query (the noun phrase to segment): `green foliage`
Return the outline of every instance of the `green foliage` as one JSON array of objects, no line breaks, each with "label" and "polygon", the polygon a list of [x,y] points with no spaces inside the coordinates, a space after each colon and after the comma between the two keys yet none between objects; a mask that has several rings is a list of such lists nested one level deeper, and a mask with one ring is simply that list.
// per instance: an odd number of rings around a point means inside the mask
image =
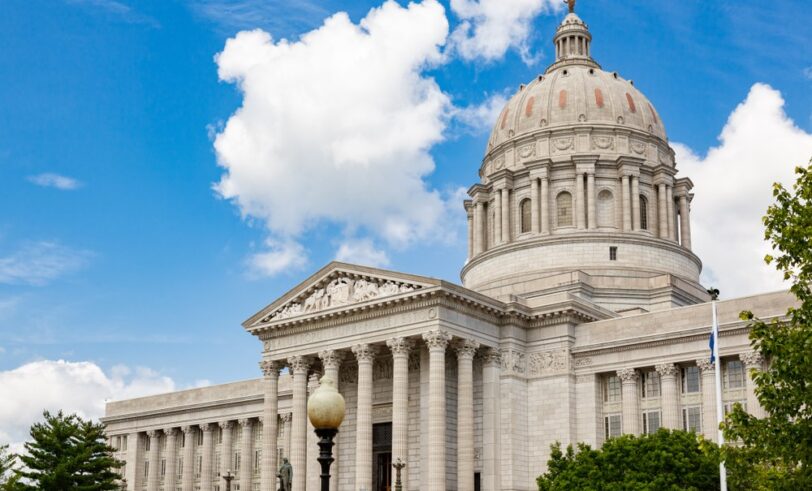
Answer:
[{"label": "green foliage", "polygon": [[725,459],[730,461],[732,478],[740,481],[740,489],[812,489],[812,289],[812,164],[806,168],[796,168],[797,179],[790,191],[780,184],[774,184],[773,193],[776,202],[769,207],[764,218],[765,238],[773,244],[774,254],[766,256],[765,261],[775,266],[792,285],[790,290],[797,297],[798,305],[788,310],[786,319],[767,322],[755,318],[751,312],[742,312],[742,318],[750,321],[750,337],[753,347],[769,361],[768,369],[753,373],[756,395],[769,416],[759,419],[737,407],[722,424],[727,439],[741,441],[741,447],[725,449]]},{"label": "green foliage", "polygon": [[681,490],[713,490],[719,488],[718,466],[719,460],[718,447],[691,432],[660,430],[654,434],[639,436],[627,435],[607,440],[598,451],[583,443],[577,445],[577,451],[570,445],[563,453],[559,442],[553,445],[547,473],[536,478],[540,491],[574,490],[593,491],[609,491],[632,490],[648,491]]},{"label": "green foliage", "polygon": [[116,470],[122,464],[111,456],[113,449],[106,444],[102,425],[83,420],[75,415],[64,416],[61,411],[55,416],[46,411],[44,415],[44,422],[36,423],[31,427],[30,434],[32,440],[25,444],[27,455],[19,456],[24,468],[15,471],[17,476],[25,480],[27,484],[18,484],[16,489],[23,490],[61,491],[68,490],[98,491],[119,489],[116,482],[120,477]]},{"label": "green foliage", "polygon": [[16,484],[17,480],[13,474],[13,470],[16,462],[16,456],[8,451],[9,445],[0,446],[0,491],[12,491]]}]

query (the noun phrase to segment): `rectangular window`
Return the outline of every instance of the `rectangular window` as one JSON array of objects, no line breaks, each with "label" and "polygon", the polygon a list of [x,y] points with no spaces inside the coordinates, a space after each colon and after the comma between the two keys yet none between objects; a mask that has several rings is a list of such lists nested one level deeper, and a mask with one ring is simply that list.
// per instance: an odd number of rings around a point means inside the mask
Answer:
[{"label": "rectangular window", "polygon": [[609,257],[611,261],[616,261],[617,259],[617,249],[619,249],[615,246],[610,246],[609,251]]},{"label": "rectangular window", "polygon": [[643,413],[643,434],[651,434],[656,432],[660,427],[660,411],[648,411]]},{"label": "rectangular window", "polygon": [[605,438],[607,439],[621,435],[621,415],[618,414],[606,415],[604,419],[605,431]]},{"label": "rectangular window", "polygon": [[123,476],[127,475],[126,474],[126,462],[122,464],[122,465],[119,469],[120,474]]},{"label": "rectangular window", "polygon": [[744,375],[745,377],[744,366],[740,360],[731,360],[724,363],[725,371],[725,375],[724,380],[726,389],[732,389],[743,388],[745,384]]},{"label": "rectangular window", "polygon": [[223,428],[221,427],[219,428],[218,429],[218,438],[217,443],[222,444],[223,438]]},{"label": "rectangular window", "polygon": [[127,449],[127,442],[128,438],[126,435],[122,437],[122,442],[121,449],[122,451],[126,451]]},{"label": "rectangular window", "polygon": [[254,471],[254,474],[258,474],[260,469],[261,454],[261,450],[255,450],[254,455],[254,463],[253,467]]},{"label": "rectangular window", "polygon": [[200,477],[202,472],[202,456],[198,456],[196,465],[195,474],[196,477]]},{"label": "rectangular window", "polygon": [[180,432],[181,440],[180,444],[181,448],[185,448],[186,444],[186,433],[184,432]]},{"label": "rectangular window", "polygon": [[612,375],[605,378],[604,383],[604,402],[616,402],[621,400],[621,384],[620,379],[616,376]]},{"label": "rectangular window", "polygon": [[684,407],[682,411],[683,419],[683,429],[686,431],[692,431],[698,433],[702,431],[701,418],[701,407],[699,406]]},{"label": "rectangular window", "polygon": [[151,443],[152,438],[148,437],[147,436],[144,440],[144,449],[147,453],[150,449]]},{"label": "rectangular window", "polygon": [[144,466],[144,478],[147,478],[149,474],[149,466],[150,462],[149,461],[145,461]]},{"label": "rectangular window", "polygon": [[642,372],[642,381],[641,386],[642,394],[642,398],[647,398],[660,397],[661,393],[660,386],[660,377],[658,372],[651,370],[653,371],[646,371]]},{"label": "rectangular window", "polygon": [[220,453],[216,453],[215,456],[215,464],[214,469],[221,469],[221,455]]},{"label": "rectangular window", "polygon": [[175,476],[179,478],[182,476],[183,472],[183,458],[179,458],[178,460],[177,467],[177,476]]},{"label": "rectangular window", "polygon": [[241,461],[240,463],[241,458],[241,454],[238,452],[234,454],[233,464],[235,469],[235,473],[238,474],[241,466]]},{"label": "rectangular window", "polygon": [[695,393],[700,392],[700,379],[699,368],[695,366],[682,367],[682,393]]},{"label": "rectangular window", "polygon": [[166,473],[166,460],[164,459],[163,458],[161,462],[160,475],[162,477],[164,477]]}]

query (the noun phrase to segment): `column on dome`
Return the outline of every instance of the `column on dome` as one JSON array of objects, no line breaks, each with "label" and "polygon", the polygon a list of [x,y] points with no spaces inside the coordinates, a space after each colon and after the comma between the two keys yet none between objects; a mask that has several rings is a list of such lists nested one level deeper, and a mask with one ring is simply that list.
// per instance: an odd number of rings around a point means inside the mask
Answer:
[{"label": "column on dome", "polygon": [[581,230],[585,228],[585,210],[584,179],[584,174],[580,171],[576,171],[575,180],[575,209],[577,229]]},{"label": "column on dome", "polygon": [[621,178],[621,193],[622,204],[623,226],[623,231],[628,231],[632,230],[632,225],[630,205],[631,201],[629,188],[630,184],[629,180],[629,176],[624,174]]},{"label": "column on dome", "polygon": [[160,483],[160,466],[159,462],[160,456],[160,430],[150,430],[146,432],[150,446],[148,456],[147,489],[149,491],[158,491]]},{"label": "column on dome", "polygon": [[222,475],[225,475],[228,471],[235,472],[236,470],[233,466],[233,435],[232,431],[233,427],[233,421],[226,420],[219,423],[220,431],[222,435],[220,467],[217,471]]},{"label": "column on dome", "polygon": [[640,422],[641,418],[640,405],[638,394],[638,383],[639,373],[633,368],[625,368],[617,371],[617,376],[621,380],[622,410],[622,418],[623,434],[640,435]]},{"label": "column on dome", "polygon": [[548,176],[541,177],[541,233],[546,235],[550,233],[550,216],[549,181]]},{"label": "column on dome", "polygon": [[477,198],[475,202],[474,219],[474,256],[484,252],[485,236],[485,205],[481,198]]},{"label": "column on dome", "polygon": [[658,186],[658,227],[659,237],[666,239],[668,238],[667,202],[666,185],[665,183],[659,183]]},{"label": "column on dome", "polygon": [[[340,390],[339,383],[339,371],[342,360],[342,354],[335,350],[328,350],[319,352],[319,358],[321,359],[324,370],[324,375],[331,378],[334,382],[337,390]],[[333,450],[333,456],[334,460],[330,470],[331,475],[335,477],[330,479],[330,491],[337,491],[339,471],[340,467],[339,457],[340,451],[339,442],[340,438],[335,438]]]},{"label": "column on dome", "polygon": [[251,484],[253,476],[253,445],[254,441],[253,436],[253,419],[245,418],[238,421],[241,433],[240,449],[241,459],[240,457],[239,480],[240,489],[250,490],[252,488]]},{"label": "column on dome", "polygon": [[667,206],[666,208],[668,221],[667,219],[667,223],[668,231],[667,238],[670,240],[676,240],[676,230],[674,205],[673,192],[673,187],[670,185],[666,185],[666,195]]},{"label": "column on dome", "polygon": [[[261,468],[261,483],[262,489],[272,489],[276,482],[276,471],[278,467],[277,456],[278,412],[278,383],[280,366],[278,362],[265,358],[260,363],[260,368],[263,374],[263,385],[264,393],[263,412]],[[231,454],[231,431],[230,427],[226,430],[229,437],[228,450]],[[223,462],[228,462],[229,468],[233,465],[230,454]],[[226,440],[224,435],[223,444],[225,449]]]},{"label": "column on dome", "polygon": [[166,439],[165,456],[166,463],[164,481],[164,489],[170,491],[176,489],[177,477],[177,470],[176,466],[177,460],[177,429],[169,427],[163,430]]},{"label": "column on dome", "polygon": [[531,187],[530,191],[531,207],[531,233],[535,235],[539,232],[539,179],[536,177],[531,177],[530,183]]},{"label": "column on dome", "polygon": [[202,464],[201,468],[200,487],[201,491],[212,491],[213,465],[214,450],[213,431],[213,424],[208,423],[200,424],[200,428],[203,434]]},{"label": "column on dome", "polygon": [[[407,463],[409,454],[408,439],[408,399],[409,385],[408,362],[410,352],[412,348],[412,342],[405,338],[399,337],[387,340],[386,344],[390,349],[393,359],[393,371],[392,382],[393,386],[392,405],[392,458],[393,462],[400,459]],[[408,482],[408,471],[402,476],[402,482],[404,489],[409,489]]]},{"label": "column on dome", "polygon": [[474,240],[475,235],[474,226],[474,222],[473,218],[474,212],[473,208],[470,202],[466,202],[465,208],[466,212],[467,224],[467,237],[468,239],[467,246],[468,244],[467,257],[469,261],[474,255]]},{"label": "column on dome", "polygon": [[482,489],[487,490],[501,490],[501,482],[500,475],[501,463],[500,408],[500,380],[501,356],[497,348],[487,348],[483,354],[483,402],[482,429],[483,433]]},{"label": "column on dome", "polygon": [[595,182],[594,170],[587,173],[587,192],[588,214],[588,229],[594,229],[597,227],[596,214],[596,205]]},{"label": "column on dome", "polygon": [[717,418],[715,388],[715,377],[714,368],[715,364],[710,362],[709,358],[703,358],[696,361],[701,373],[702,407],[702,428],[704,436],[710,441],[717,442],[718,438],[718,430],[719,422]]},{"label": "column on dome", "polygon": [[502,207],[503,203],[502,196],[503,189],[496,189],[494,193],[494,207],[495,205],[494,222],[492,225],[494,231],[493,236],[493,245],[501,244],[503,235],[502,236],[503,219]]},{"label": "column on dome", "polygon": [[763,357],[760,352],[754,351],[740,354],[739,357],[745,368],[746,372],[746,397],[747,409],[749,413],[758,418],[764,418],[766,414],[757,397],[755,391],[755,385],[753,377],[757,372],[763,370]]},{"label": "column on dome", "polygon": [[640,199],[639,182],[639,176],[635,175],[631,175],[631,189],[632,187],[631,196],[632,218],[632,227],[634,231],[639,231],[641,228]]},{"label": "column on dome", "polygon": [[194,487],[194,460],[195,438],[196,432],[194,426],[188,425],[181,428],[184,435],[183,440],[184,444],[183,449],[182,472],[182,491],[193,491]]},{"label": "column on dome", "polygon": [[502,218],[501,223],[502,237],[502,243],[507,243],[511,242],[511,219],[510,221],[512,205],[511,204],[511,194],[509,188],[502,188]]},{"label": "column on dome", "polygon": [[677,366],[672,363],[657,364],[655,368],[660,377],[661,383],[662,419],[662,426],[669,429],[680,429],[679,406],[679,386],[677,377],[679,370]]},{"label": "column on dome", "polygon": [[441,330],[425,332],[422,336],[429,350],[429,418],[428,425],[429,439],[428,443],[429,449],[428,488],[434,491],[444,491],[446,487],[445,475],[446,453],[445,441],[446,429],[446,410],[445,351],[451,338],[450,334]]},{"label": "column on dome", "polygon": [[307,458],[307,416],[306,412],[307,400],[307,378],[311,363],[310,359],[304,356],[294,356],[287,359],[292,372],[292,384],[293,388],[292,401],[292,412],[290,461],[293,471],[293,491],[306,491],[305,474]]},{"label": "column on dome", "polygon": [[690,250],[691,246],[690,220],[689,213],[689,203],[687,193],[679,195],[679,206],[680,228],[680,242],[683,247]]},{"label": "column on dome", "polygon": [[[306,472],[307,478],[306,489],[309,491],[319,491],[320,487],[320,465],[317,459],[319,455],[318,438],[315,433],[314,427],[308,417],[307,424],[307,455]],[[319,374],[314,372],[310,374],[308,381],[308,399],[320,385],[320,378]]]},{"label": "column on dome", "polygon": [[457,381],[458,390],[457,403],[457,488],[461,490],[474,490],[474,420],[473,407],[474,403],[473,392],[473,359],[479,344],[476,340],[464,339],[459,342],[456,348],[458,364]]},{"label": "column on dome", "polygon": [[357,388],[356,432],[356,448],[355,489],[359,490],[372,488],[372,398],[373,387],[372,382],[372,368],[375,355],[374,348],[368,344],[360,344],[352,347],[352,351],[356,357],[358,365]]}]

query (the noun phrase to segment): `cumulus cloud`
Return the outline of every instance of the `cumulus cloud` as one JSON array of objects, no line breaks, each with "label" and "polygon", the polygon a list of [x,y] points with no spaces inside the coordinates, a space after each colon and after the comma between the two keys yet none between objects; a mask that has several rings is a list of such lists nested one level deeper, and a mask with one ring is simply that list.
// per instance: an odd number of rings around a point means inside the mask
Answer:
[{"label": "cumulus cloud", "polygon": [[0,284],[15,284],[44,285],[59,277],[76,271],[84,267],[92,255],[90,251],[73,249],[52,241],[39,241],[25,244],[12,254],[0,258]]},{"label": "cumulus cloud", "polygon": [[719,144],[709,150],[703,158],[684,145],[674,144],[682,175],[690,177],[695,184],[695,198],[691,207],[693,249],[704,262],[703,280],[705,284],[717,286],[726,298],[780,289],[786,287],[780,274],[763,262],[763,257],[770,252],[770,245],[763,240],[763,225],[761,220],[772,201],[772,182],[781,182],[787,185],[794,181],[794,166],[807,164],[812,153],[812,135],[799,128],[783,111],[784,101],[780,93],[768,85],[755,84],[744,101],[730,115],[719,137]]},{"label": "cumulus cloud", "polygon": [[297,271],[307,264],[307,259],[306,252],[301,244],[290,240],[282,242],[274,241],[269,239],[265,241],[266,250],[252,255],[248,260],[249,270],[253,275],[261,276],[273,276],[285,272],[293,272]]},{"label": "cumulus cloud", "polygon": [[450,37],[453,50],[466,60],[475,60],[492,61],[503,57],[508,49],[518,49],[525,63],[531,63],[533,59],[529,52],[528,43],[532,21],[541,13],[558,11],[563,8],[563,2],[559,0],[451,0],[451,9],[461,21]]},{"label": "cumulus cloud", "polygon": [[303,35],[298,41],[276,40],[261,30],[238,33],[216,57],[220,79],[238,85],[243,94],[243,106],[230,117],[213,142],[220,166],[226,171],[214,188],[237,205],[243,216],[262,220],[272,238],[269,250],[253,257],[250,263],[261,273],[273,274],[300,260],[305,251],[297,242],[303,233],[321,222],[340,226],[354,236],[373,237],[395,248],[443,235],[442,222],[447,209],[442,196],[423,179],[435,169],[429,149],[441,140],[452,110],[450,99],[424,71],[444,60],[441,51],[449,31],[443,7],[434,0],[402,6],[391,0],[370,11],[357,25],[343,12],[327,18],[321,27]]},{"label": "cumulus cloud", "polygon": [[389,259],[385,251],[379,250],[370,239],[359,239],[357,240],[348,240],[343,242],[338,249],[336,256],[336,260],[376,267],[387,266],[389,263]]},{"label": "cumulus cloud", "polygon": [[97,419],[103,415],[105,402],[109,400],[122,399],[172,391],[177,389],[172,379],[145,368],[132,369],[122,366],[115,367],[107,374],[95,363],[44,360],[28,363],[12,370],[0,371],[0,391],[3,400],[0,406],[0,443],[9,442],[18,447],[26,438],[31,424],[41,419],[42,410],[55,412],[61,409],[67,413],[76,413],[84,418]]},{"label": "cumulus cloud", "polygon": [[73,178],[53,173],[41,173],[43,174],[33,175],[26,178],[33,184],[43,187],[50,187],[62,190],[73,190],[77,189],[81,186],[81,182]]},{"label": "cumulus cloud", "polygon": [[803,74],[806,79],[811,80],[812,80],[812,66],[810,66],[803,69]]},{"label": "cumulus cloud", "polygon": [[509,100],[504,93],[497,93],[489,96],[481,103],[457,109],[454,114],[455,119],[476,134],[490,131],[497,120],[499,115]]}]

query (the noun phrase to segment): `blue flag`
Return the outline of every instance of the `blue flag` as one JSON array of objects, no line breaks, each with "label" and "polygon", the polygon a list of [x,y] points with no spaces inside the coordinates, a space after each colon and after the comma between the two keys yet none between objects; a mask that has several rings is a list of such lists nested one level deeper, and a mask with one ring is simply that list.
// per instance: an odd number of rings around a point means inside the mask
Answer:
[{"label": "blue flag", "polygon": [[711,334],[709,339],[710,357],[710,362],[713,363],[715,362],[714,349],[716,335],[716,331],[712,326],[712,329]]}]

